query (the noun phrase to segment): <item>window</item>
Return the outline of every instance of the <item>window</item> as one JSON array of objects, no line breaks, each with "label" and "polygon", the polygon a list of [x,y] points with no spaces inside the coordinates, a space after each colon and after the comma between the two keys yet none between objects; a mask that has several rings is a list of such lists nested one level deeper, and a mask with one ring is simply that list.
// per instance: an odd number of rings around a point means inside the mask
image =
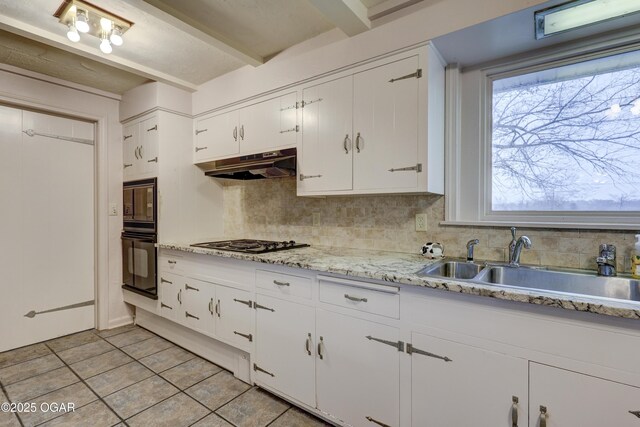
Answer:
[{"label": "window", "polygon": [[640,211],[640,52],[631,52],[512,76],[492,78],[491,175],[491,211],[568,211],[579,212],[602,211]]}]

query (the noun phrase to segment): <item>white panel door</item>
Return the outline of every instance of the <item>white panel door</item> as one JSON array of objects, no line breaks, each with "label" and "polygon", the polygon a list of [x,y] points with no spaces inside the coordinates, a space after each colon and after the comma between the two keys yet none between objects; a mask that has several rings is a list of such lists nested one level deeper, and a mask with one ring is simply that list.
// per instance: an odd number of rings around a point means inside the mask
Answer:
[{"label": "white panel door", "polygon": [[278,146],[295,146],[297,142],[297,133],[299,132],[298,119],[298,108],[297,92],[294,92],[284,95],[279,98],[280,102],[280,127],[279,129],[280,133]]},{"label": "white panel door", "polygon": [[216,335],[220,338],[237,347],[247,350],[253,347],[254,329],[254,310],[252,306],[252,293],[236,289],[223,286],[216,286],[216,293],[217,304],[216,311]]},{"label": "white panel door", "polygon": [[[547,427],[599,427],[603,426],[628,427],[637,427],[640,423],[640,388],[630,386],[570,371],[531,362],[529,367],[530,395],[529,427],[539,427],[543,417]],[[546,409],[546,415],[541,414],[541,405]]]},{"label": "white panel door", "polygon": [[240,138],[238,122],[239,116],[238,110],[229,112],[196,121],[195,131],[196,135],[194,141],[194,163],[202,162],[202,161],[236,155],[239,153],[239,142]]},{"label": "white panel door", "polygon": [[[20,196],[11,200],[11,206],[21,214],[20,238],[16,241],[8,241],[3,237],[1,245],[10,245],[21,258],[21,276],[19,283],[1,283],[9,288],[3,294],[17,309],[19,317],[0,322],[20,331],[20,337],[11,344],[0,338],[0,346],[4,347],[28,344],[94,327],[94,293],[95,279],[94,256],[94,124],[25,111],[22,114],[22,138],[19,158],[21,175],[10,180],[20,189]],[[33,317],[24,317],[31,311],[38,313]],[[1,194],[2,201],[12,196]],[[19,294],[12,294],[14,289],[20,289]],[[74,138],[79,140],[71,141],[64,138]]]},{"label": "white panel door", "polygon": [[243,154],[252,154],[264,152],[279,145],[280,131],[280,102],[279,98],[275,98],[248,106],[239,110],[239,136],[240,152]]},{"label": "white panel door", "polygon": [[125,181],[133,179],[139,173],[140,166],[138,150],[140,146],[139,135],[138,131],[139,127],[138,122],[124,126],[123,133],[123,173]]},{"label": "white panel door", "polygon": [[182,292],[181,283],[184,278],[180,276],[162,271],[159,275],[158,279],[160,306],[160,314],[161,316],[173,321],[180,322],[183,316],[182,311]]},{"label": "white panel door", "polygon": [[369,427],[377,425],[399,426],[399,415],[400,351],[395,347],[366,338],[370,337],[395,342],[399,341],[399,332],[396,328],[318,309],[316,313],[316,364],[317,408],[354,427]]},{"label": "white panel door", "polygon": [[194,279],[184,277],[180,283],[183,290],[183,323],[188,327],[201,333],[208,335],[214,335],[215,331],[214,306],[215,308],[215,285]]},{"label": "white panel door", "polygon": [[301,151],[298,155],[298,172],[299,176],[298,187],[300,193],[316,193],[320,192],[352,190],[352,75],[304,89],[302,94],[304,105],[302,112],[302,134]]},{"label": "white panel door", "polygon": [[141,171],[145,176],[157,176],[158,170],[159,138],[158,125],[158,121],[157,117],[152,117],[140,123],[140,130],[139,128],[141,143],[140,155]]},{"label": "white panel door", "polygon": [[[354,148],[353,174],[354,190],[391,189],[406,189],[417,188],[418,178],[424,179],[424,172],[418,174],[416,170],[394,171],[389,170],[413,167],[418,163],[419,92],[418,87],[420,79],[413,77],[392,81],[391,80],[416,73],[419,65],[418,56],[414,56],[359,73],[354,75],[354,116],[353,120]],[[426,121],[426,116],[421,119]]]},{"label": "white panel door", "polygon": [[315,323],[315,308],[262,295],[257,295],[256,318],[256,365],[267,372],[256,370],[255,379],[291,397],[312,407],[316,407],[315,382],[315,350],[314,345]]},{"label": "white panel door", "polygon": [[527,425],[527,374],[528,361],[470,346],[412,332],[411,378],[412,394],[412,427],[476,426],[507,427]]}]

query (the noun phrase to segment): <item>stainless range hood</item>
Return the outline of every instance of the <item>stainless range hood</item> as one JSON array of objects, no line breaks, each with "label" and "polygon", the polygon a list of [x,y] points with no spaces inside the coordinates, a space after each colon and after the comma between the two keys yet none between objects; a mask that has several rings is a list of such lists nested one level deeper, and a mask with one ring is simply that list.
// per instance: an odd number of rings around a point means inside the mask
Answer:
[{"label": "stainless range hood", "polygon": [[217,178],[244,180],[287,177],[296,175],[296,148],[291,148],[238,157],[206,162],[197,165],[204,170],[205,175]]}]

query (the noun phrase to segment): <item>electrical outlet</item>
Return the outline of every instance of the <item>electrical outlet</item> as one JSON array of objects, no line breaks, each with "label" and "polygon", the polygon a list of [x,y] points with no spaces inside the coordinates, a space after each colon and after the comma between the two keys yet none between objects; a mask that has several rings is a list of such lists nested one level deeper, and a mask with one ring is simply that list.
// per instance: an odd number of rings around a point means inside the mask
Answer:
[{"label": "electrical outlet", "polygon": [[109,216],[116,216],[118,215],[117,204],[115,203],[111,203],[109,206]]},{"label": "electrical outlet", "polygon": [[418,231],[427,231],[427,214],[423,213],[419,214],[416,214],[415,219],[415,230]]}]

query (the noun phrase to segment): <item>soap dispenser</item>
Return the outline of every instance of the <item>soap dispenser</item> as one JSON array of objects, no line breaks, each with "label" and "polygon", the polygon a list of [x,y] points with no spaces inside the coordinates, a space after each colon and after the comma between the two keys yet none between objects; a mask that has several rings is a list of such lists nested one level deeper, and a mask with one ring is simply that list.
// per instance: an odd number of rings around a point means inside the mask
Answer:
[{"label": "soap dispenser", "polygon": [[636,241],[634,247],[634,252],[631,258],[631,272],[633,278],[640,279],[640,234],[635,235]]}]

